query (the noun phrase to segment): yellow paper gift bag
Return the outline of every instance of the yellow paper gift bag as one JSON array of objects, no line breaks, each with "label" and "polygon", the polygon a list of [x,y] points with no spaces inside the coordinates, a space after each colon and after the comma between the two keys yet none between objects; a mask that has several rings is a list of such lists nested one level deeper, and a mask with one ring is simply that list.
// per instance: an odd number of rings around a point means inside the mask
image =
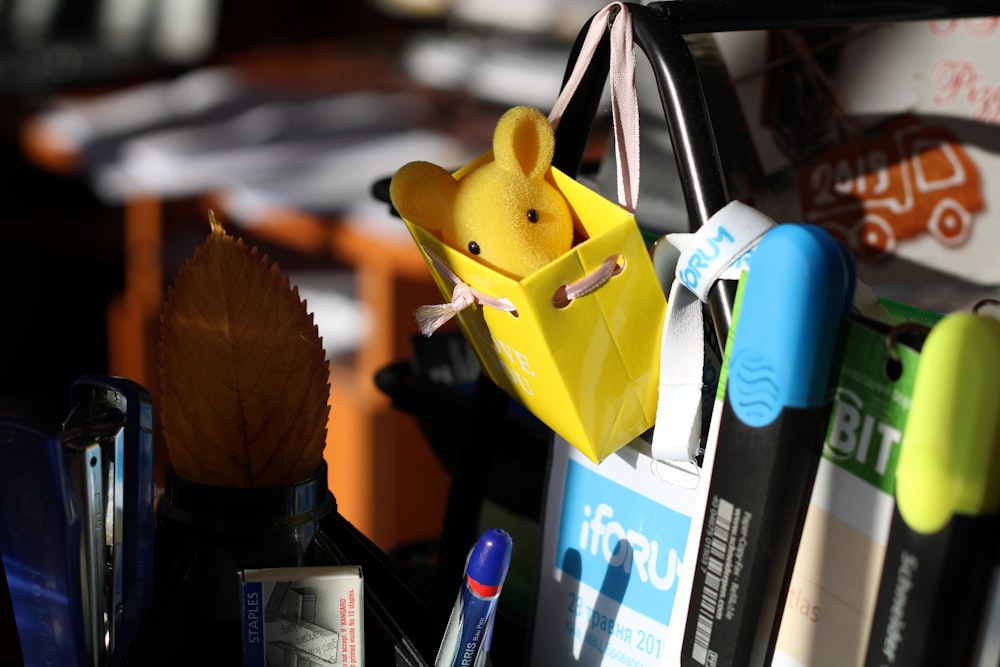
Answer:
[{"label": "yellow paper gift bag", "polygon": [[[511,302],[513,313],[478,304],[462,309],[457,315],[461,329],[490,379],[530,410],[536,417],[597,463],[654,425],[658,392],[660,338],[667,304],[633,214],[552,167],[549,178],[567,199],[573,214],[577,236],[585,239],[561,256],[520,280],[513,279],[443,244],[438,238],[406,219],[407,227],[421,250],[444,298],[450,301],[458,281],[486,295]],[[618,270],[599,288],[562,306],[561,290],[604,266],[610,259]],[[456,173],[456,178],[492,157],[488,152]]]}]

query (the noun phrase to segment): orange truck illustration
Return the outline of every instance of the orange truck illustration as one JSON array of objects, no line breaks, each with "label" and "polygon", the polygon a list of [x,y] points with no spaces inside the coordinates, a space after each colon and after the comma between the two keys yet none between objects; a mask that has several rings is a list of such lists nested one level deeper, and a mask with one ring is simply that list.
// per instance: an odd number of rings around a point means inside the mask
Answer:
[{"label": "orange truck illustration", "polygon": [[898,242],[927,232],[944,246],[958,246],[967,239],[974,213],[983,208],[979,171],[955,137],[945,128],[926,124],[909,115],[890,124],[880,136],[857,143],[842,145],[818,157],[799,169],[799,189],[803,213],[807,221],[819,224],[844,243],[861,259],[875,260],[893,252]]}]

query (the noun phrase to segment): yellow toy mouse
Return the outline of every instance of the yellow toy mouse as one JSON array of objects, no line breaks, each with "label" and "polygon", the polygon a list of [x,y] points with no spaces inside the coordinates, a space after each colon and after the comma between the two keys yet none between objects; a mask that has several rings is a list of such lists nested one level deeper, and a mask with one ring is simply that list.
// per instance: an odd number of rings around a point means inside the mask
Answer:
[{"label": "yellow toy mouse", "polygon": [[443,243],[515,279],[522,279],[572,248],[574,234],[573,214],[564,196],[553,184],[550,170],[555,141],[553,129],[545,114],[531,107],[519,106],[506,111],[497,123],[493,139],[493,159],[476,167],[458,179],[441,167],[422,161],[407,163],[395,173],[390,182],[390,198],[397,211],[411,223],[423,227],[440,238]]}]

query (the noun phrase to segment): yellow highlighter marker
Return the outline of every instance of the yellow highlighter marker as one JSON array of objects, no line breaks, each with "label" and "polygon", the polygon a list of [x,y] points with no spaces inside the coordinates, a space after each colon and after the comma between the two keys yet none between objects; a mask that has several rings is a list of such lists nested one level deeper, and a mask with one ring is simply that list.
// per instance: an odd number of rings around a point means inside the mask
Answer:
[{"label": "yellow highlighter marker", "polygon": [[895,507],[865,662],[868,666],[968,665],[981,620],[986,591],[997,551],[1000,501],[1000,320],[971,313],[956,313],[943,318],[933,327],[923,347],[895,474]]}]

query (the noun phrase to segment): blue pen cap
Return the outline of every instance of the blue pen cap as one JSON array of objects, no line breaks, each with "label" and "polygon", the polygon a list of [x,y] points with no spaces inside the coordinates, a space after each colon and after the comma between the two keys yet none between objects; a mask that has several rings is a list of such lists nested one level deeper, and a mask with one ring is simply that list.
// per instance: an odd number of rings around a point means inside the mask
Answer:
[{"label": "blue pen cap", "polygon": [[466,569],[466,579],[473,591],[483,597],[491,597],[497,593],[505,580],[510,563],[512,550],[512,540],[509,534],[502,529],[494,528],[485,531],[474,546],[470,554]]},{"label": "blue pen cap", "polygon": [[751,258],[729,360],[727,392],[735,415],[747,425],[761,428],[776,419],[784,407],[805,408],[820,406],[825,402],[835,346],[842,322],[852,307],[856,275],[852,257],[828,233],[815,225],[785,223],[772,228],[763,238]]}]

